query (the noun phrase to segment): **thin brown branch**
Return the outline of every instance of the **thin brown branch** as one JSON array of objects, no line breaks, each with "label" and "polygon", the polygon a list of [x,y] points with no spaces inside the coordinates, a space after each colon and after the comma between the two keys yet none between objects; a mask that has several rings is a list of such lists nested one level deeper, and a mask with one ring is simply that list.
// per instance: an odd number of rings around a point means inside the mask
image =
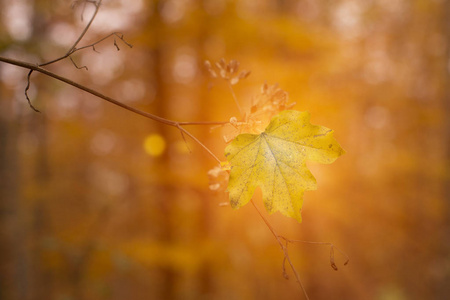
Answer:
[{"label": "thin brown branch", "polygon": [[183,126],[188,125],[224,125],[230,123],[229,121],[216,122],[212,121],[210,122],[206,121],[204,122],[179,122],[179,125]]},{"label": "thin brown branch", "polygon": [[[69,79],[54,73],[37,65],[4,57],[0,57],[0,61],[31,70],[29,71],[28,80],[33,70],[36,71],[82,90],[88,93],[127,110],[160,123],[170,126],[175,127],[190,137],[209,153],[216,161],[221,162],[216,155],[187,130],[182,127],[184,125],[202,125],[223,124],[227,122],[179,122],[160,117],[156,115],[143,111],[125,104],[117,100]],[[27,95],[27,99],[29,102],[31,107],[36,110],[31,104]],[[29,87],[29,80],[26,90],[27,91]]]},{"label": "thin brown branch", "polygon": [[86,26],[78,38],[74,43],[70,49],[68,50],[66,54],[67,56],[73,53],[73,51],[79,43],[82,40],[86,33],[89,29],[97,14],[101,5],[102,1],[102,0],[97,1],[99,2],[89,2],[95,5],[95,10],[91,18]]},{"label": "thin brown branch", "polygon": [[28,91],[30,87],[30,81],[31,75],[33,71],[34,70],[30,70],[27,76],[27,85],[25,89],[25,94],[27,101],[29,105],[35,112],[39,112],[40,114],[40,111],[33,106],[30,99],[28,95]]},{"label": "thin brown branch", "polygon": [[178,126],[176,126],[179,130],[189,136],[196,142],[205,150],[220,164],[221,162],[221,160],[207,147],[199,140],[193,135],[188,131],[179,125],[179,123],[178,122]]},{"label": "thin brown branch", "polygon": [[[94,46],[104,41],[112,36],[116,36],[118,38],[125,44],[132,49],[133,45],[125,41],[125,40],[122,33],[120,32],[114,32],[110,34],[93,43],[77,48],[73,49],[73,51],[68,55],[70,55],[78,51],[88,48],[94,48],[94,52],[95,50]],[[114,40],[114,44],[116,48],[118,48],[115,38]]]},{"label": "thin brown branch", "polygon": [[[87,3],[91,3],[95,6],[95,10],[89,21],[77,39],[74,43],[69,49],[66,53],[66,54],[62,56],[47,62],[38,65],[42,67],[49,65],[64,59],[68,57],[77,51],[81,49],[76,49],[77,46],[83,38],[89,29],[95,18],[99,10],[102,0],[97,1],[99,2],[91,1],[84,1],[84,5]],[[82,49],[89,47],[87,46]],[[75,4],[77,3],[76,1]],[[95,52],[95,47],[94,50]]]},{"label": "thin brown branch", "polygon": [[344,266],[348,264],[349,262],[349,258],[347,254],[346,254],[332,243],[328,242],[317,242],[301,240],[296,240],[288,239],[282,236],[279,237],[283,239],[288,243],[303,243],[307,244],[324,245],[330,246],[330,263],[332,268],[337,271],[338,269],[335,263],[334,256],[334,249],[338,250],[338,251],[345,259],[344,263],[343,264]]},{"label": "thin brown branch", "polygon": [[186,147],[189,151],[189,153],[193,153],[192,152],[189,146],[184,134],[182,130],[180,130],[180,132]]},{"label": "thin brown branch", "polygon": [[300,279],[299,275],[292,262],[289,255],[287,247],[285,246],[281,240],[282,237],[276,233],[275,229],[273,227],[270,223],[264,216],[259,209],[255,204],[253,200],[251,200],[252,205],[253,205],[260,216],[271,232],[274,236],[280,246],[282,251],[283,251],[284,256],[283,265],[283,276],[287,277],[284,266],[286,260],[288,262],[293,272],[297,282],[299,285],[302,291],[305,298],[305,299],[309,300],[309,298],[303,285]]},{"label": "thin brown branch", "polygon": [[230,80],[227,80],[227,83],[231,93],[236,105],[237,106],[241,117],[243,117],[244,113],[235,94],[231,83]]},{"label": "thin brown branch", "polygon": [[[72,51],[67,53],[66,54],[62,56],[47,62],[38,65],[42,67],[49,65],[67,58],[67,57],[71,58],[71,55],[78,51],[83,50],[88,48],[92,48],[92,50],[98,53],[100,52],[95,49],[96,45],[104,41],[112,36],[115,36],[119,38],[125,44],[132,49],[133,45],[125,41],[124,37],[123,39],[123,34],[119,32],[114,32],[110,34],[93,43],[77,48],[72,49]],[[117,49],[118,47],[115,38],[114,40],[114,44]]]},{"label": "thin brown branch", "polygon": [[[66,54],[62,56],[47,62],[38,65],[42,67],[49,65],[67,58],[68,56],[77,69],[86,68],[86,66],[78,67],[74,62],[71,55],[78,51],[83,50],[87,48],[92,48],[94,52],[99,52],[95,48],[96,45],[104,41],[112,36],[114,36],[121,40],[124,44],[131,48],[134,46],[129,43],[124,39],[124,35],[120,32],[114,32],[104,37],[93,43],[80,47],[76,47],[80,42],[90,27],[93,21],[96,16],[101,4],[102,0],[98,2],[92,1],[85,1],[84,4],[88,3],[92,3],[95,7],[95,11],[90,20],[83,30],[80,35],[75,42],[71,47],[66,53]],[[116,38],[114,38],[114,45],[118,51],[120,50],[117,43]]]},{"label": "thin brown branch", "polygon": [[79,67],[72,58],[70,55],[69,58],[74,66],[78,69],[83,69],[88,70],[88,67],[84,65],[84,66]]},{"label": "thin brown branch", "polygon": [[72,9],[75,9],[79,2],[82,2],[83,4],[82,12],[80,16],[80,20],[83,21],[84,21],[84,12],[86,8],[86,4],[89,3],[97,4],[97,1],[95,0],[77,0],[73,2],[71,6]]}]

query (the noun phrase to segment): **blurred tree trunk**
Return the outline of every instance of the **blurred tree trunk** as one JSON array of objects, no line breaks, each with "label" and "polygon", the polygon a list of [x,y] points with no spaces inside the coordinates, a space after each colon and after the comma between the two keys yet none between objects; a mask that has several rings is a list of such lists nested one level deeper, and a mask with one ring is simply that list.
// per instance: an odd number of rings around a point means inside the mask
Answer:
[{"label": "blurred tree trunk", "polygon": [[46,134],[47,126],[45,118],[39,115],[31,116],[30,129],[38,140],[38,144],[32,181],[35,186],[35,190],[40,192],[32,196],[30,207],[32,217],[32,221],[29,239],[31,239],[31,257],[33,263],[32,270],[32,289],[33,299],[46,299],[51,295],[52,288],[51,286],[52,282],[50,273],[46,269],[42,259],[42,240],[49,234],[48,213],[46,207],[48,193],[44,192],[48,187],[49,176],[50,176],[47,153],[47,136]]},{"label": "blurred tree trunk", "polygon": [[[450,1],[444,1],[442,5],[443,7],[443,12],[441,17],[442,31],[446,41],[447,50],[443,60],[442,72],[444,87],[443,99],[442,100],[444,125],[445,127],[443,131],[442,143],[445,150],[443,160],[446,164],[444,168],[446,172],[442,181],[443,191],[442,199],[446,202],[443,207],[446,209],[444,216],[444,226],[441,227],[442,233],[442,255],[441,260],[444,262],[448,262],[450,258],[450,185],[450,113],[450,86],[449,88],[450,77]],[[450,268],[448,264],[443,269],[443,278],[441,278],[438,288],[439,288],[436,298],[439,299],[443,299],[450,295]]]},{"label": "blurred tree trunk", "polygon": [[[211,195],[208,190],[200,192],[201,201],[198,226],[195,230],[198,234],[198,241],[206,241],[210,239],[211,235],[211,226],[212,228],[214,218],[211,207],[212,206]],[[202,262],[198,273],[200,289],[199,292],[201,297],[209,298],[213,296],[213,282],[214,272],[208,260]],[[199,27],[200,29],[195,41],[195,45],[198,58],[198,65],[202,68],[204,60],[208,60],[212,59],[206,56],[203,45],[205,45],[208,35],[208,31],[211,27],[210,18],[205,17],[197,21],[202,23]],[[197,76],[203,79],[199,88],[198,99],[199,97],[199,120],[209,120],[209,117],[216,115],[211,110],[211,105],[206,105],[209,96],[206,88],[206,84],[204,84],[205,79],[202,75],[201,70]],[[198,138],[202,141],[206,141],[210,138],[211,134],[209,126],[202,126]],[[202,167],[205,171],[204,176],[207,176],[207,172],[209,165],[203,160],[200,161],[204,163]],[[201,7],[204,1],[198,0],[197,5]],[[198,150],[203,152],[203,149]]]},{"label": "blurred tree trunk", "polygon": [[[48,154],[48,140],[47,135],[48,127],[46,115],[32,112],[29,117],[26,130],[32,134],[37,140],[37,144],[36,151],[33,157],[35,163],[27,167],[32,168],[30,182],[34,192],[26,205],[32,220],[29,226],[31,226],[28,237],[31,247],[29,250],[32,263],[30,271],[30,278],[31,282],[30,291],[33,299],[48,299],[52,297],[53,288],[52,283],[51,272],[47,269],[42,258],[43,256],[42,242],[44,238],[49,236],[48,212],[47,206],[50,189],[49,185],[50,177],[50,172]],[[31,37],[30,44],[36,52],[37,57],[41,56],[40,50],[40,46],[45,40],[48,23],[44,21],[46,19],[42,11],[49,8],[50,3],[37,3],[33,0],[30,4],[33,8],[34,13],[31,22],[33,31]],[[30,80],[40,88],[36,90],[34,105],[38,106],[40,110],[45,111],[45,101],[39,101],[46,98],[47,92],[45,82],[47,79],[33,73]]]},{"label": "blurred tree trunk", "polygon": [[[169,74],[172,66],[171,64],[172,56],[180,42],[177,37],[166,36],[167,32],[171,30],[161,17],[164,1],[156,1],[153,8],[154,13],[152,17],[150,29],[154,32],[155,37],[153,42],[152,57],[157,106],[152,109],[158,116],[172,118],[171,110],[173,106],[171,102],[170,89],[175,83]],[[159,209],[162,218],[157,222],[160,228],[158,240],[163,244],[169,246],[177,242],[177,234],[180,229],[176,227],[176,210],[180,197],[185,193],[185,189],[195,189],[190,186],[185,187],[179,184],[168,184],[164,183],[159,186],[159,199],[155,199],[159,205]],[[196,234],[189,237],[192,243],[201,242],[207,239],[211,221],[208,194],[201,190],[198,194],[201,199],[201,211],[196,212],[192,217],[199,221],[190,223],[189,231]],[[164,299],[174,299],[180,296],[176,288],[180,280],[179,270],[172,266],[161,267],[162,283],[159,298]],[[211,291],[211,277],[210,267],[205,263],[200,268],[195,280],[198,284],[198,290],[192,291],[193,295],[208,295]],[[190,29],[183,28],[185,43],[192,48],[194,54],[203,59],[202,48],[206,32],[191,32]],[[210,113],[208,107],[201,102],[206,96],[204,91],[200,91],[195,98],[189,100],[189,106],[198,107],[198,120],[207,120]],[[156,129],[158,133],[167,138],[179,136],[181,138],[180,134],[175,128],[151,121],[152,130]],[[175,154],[168,150],[158,160],[167,170],[168,174]],[[209,132],[209,127],[195,128],[197,137],[201,140],[207,140]],[[205,160],[197,160],[197,156],[193,154],[191,158],[193,164],[203,163]],[[200,28],[206,29],[207,24],[203,24]],[[202,4],[198,1],[194,6]],[[201,23],[206,20],[196,20]]]},{"label": "blurred tree trunk", "polygon": [[[153,30],[154,34],[153,48],[151,53],[153,65],[156,105],[153,109],[158,116],[166,117],[170,115],[170,99],[167,94],[167,89],[164,77],[167,77],[166,70],[168,46],[166,44],[166,38],[164,35],[165,24],[161,18],[160,10],[165,1],[154,1],[154,13],[149,22],[151,22],[150,30]],[[170,247],[174,242],[174,230],[172,222],[173,208],[175,201],[176,194],[172,185],[168,185],[163,181],[156,187],[158,191],[157,196],[159,198],[153,200],[157,203],[160,216],[155,225],[160,227],[157,238],[158,242],[165,246]],[[159,270],[161,277],[161,282],[159,294],[153,296],[157,298],[170,300],[176,298],[176,292],[175,290],[177,279],[176,271],[169,264],[164,266],[159,266]],[[172,135],[173,128],[150,120],[151,130],[157,132],[166,138]],[[169,151],[165,151],[158,160],[158,163],[170,173],[170,156]]]},{"label": "blurred tree trunk", "polygon": [[27,268],[26,241],[23,230],[23,223],[19,193],[20,178],[17,139],[18,126],[15,120],[7,120],[6,116],[13,116],[12,107],[8,105],[10,100],[2,104],[2,115],[0,115],[0,224],[0,299],[27,299],[27,291],[29,286]]}]

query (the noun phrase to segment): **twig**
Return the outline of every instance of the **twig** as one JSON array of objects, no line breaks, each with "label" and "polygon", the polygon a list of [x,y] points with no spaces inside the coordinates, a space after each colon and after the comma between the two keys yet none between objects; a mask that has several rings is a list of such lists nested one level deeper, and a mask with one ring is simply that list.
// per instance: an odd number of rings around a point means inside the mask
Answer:
[{"label": "twig", "polygon": [[223,125],[231,123],[228,121],[221,122],[209,121],[203,121],[201,122],[179,122],[180,127],[181,126],[192,125]]},{"label": "twig", "polygon": [[[80,49],[75,48],[83,38],[87,32],[96,16],[99,10],[102,0],[97,1],[99,2],[91,1],[85,1],[84,4],[88,3],[92,3],[95,7],[95,10],[89,21],[77,39],[74,43],[69,49],[66,53],[66,54],[62,56],[45,63],[39,64],[40,67],[44,66],[49,65],[64,59],[68,57]],[[76,1],[72,7],[74,7],[75,6],[77,2]],[[85,48],[87,47],[82,47]],[[95,47],[94,50],[95,52]]]},{"label": "twig", "polygon": [[[74,43],[69,49],[66,54],[62,56],[47,62],[38,65],[42,67],[49,65],[62,60],[69,57],[72,61],[76,68],[80,69],[72,60],[71,55],[78,51],[88,48],[92,48],[94,52],[99,52],[95,49],[95,45],[96,45],[102,42],[108,38],[114,36],[118,38],[125,44],[132,49],[133,45],[125,41],[122,33],[118,32],[114,32],[106,36],[95,42],[85,46],[76,48],[85,35],[89,29],[95,18],[98,12],[101,5],[102,0],[97,1],[99,2],[93,1],[84,1],[84,5],[89,2],[95,6],[95,10],[89,21],[77,39]],[[117,43],[114,37],[114,45],[118,51],[120,50]],[[86,66],[80,67],[88,69]]]},{"label": "twig", "polygon": [[[153,114],[146,112],[125,104],[115,99],[105,95],[97,91],[80,84],[69,79],[54,73],[37,65],[4,57],[0,57],[0,61],[31,70],[30,71],[27,78],[29,78],[32,72],[35,71],[56,79],[70,85],[82,90],[88,93],[111,103],[132,112],[160,123],[177,128],[190,137],[209,153],[216,161],[220,163],[220,159],[218,159],[216,155],[187,130],[181,127],[185,125],[222,125],[229,122],[179,122],[163,118]],[[27,91],[29,87],[29,80],[26,90]],[[34,107],[30,104],[30,106],[37,111]],[[28,95],[27,98],[29,102]]]},{"label": "twig", "polygon": [[[326,245],[330,246],[330,263],[332,268],[337,271],[338,269],[335,263],[334,256],[334,249],[337,249],[346,259],[343,265],[347,265],[349,262],[349,258],[343,251],[336,247],[333,243],[325,242],[316,242],[300,240],[292,240],[277,234],[273,227],[270,223],[263,215],[259,209],[251,199],[252,206],[253,205],[262,219],[276,239],[282,250],[284,255],[282,266],[283,277],[287,279],[289,278],[286,271],[286,261],[288,262],[295,276],[296,280],[300,286],[306,299],[310,299],[309,298],[296,270],[289,256],[288,249],[288,243],[293,243],[298,242],[310,244],[322,245]],[[285,241],[284,245],[281,240]]]},{"label": "twig", "polygon": [[86,3],[90,3],[97,4],[97,1],[95,0],[77,0],[72,3],[71,8],[74,9],[78,4],[78,2],[83,2],[83,6],[81,15],[80,17],[81,21],[84,21],[84,12],[86,7]]},{"label": "twig", "polygon": [[83,69],[88,70],[88,67],[84,65],[84,66],[79,67],[72,58],[70,55],[69,58],[73,64],[77,69]]},{"label": "twig", "polygon": [[[123,39],[123,34],[119,32],[114,32],[110,34],[93,43],[77,48],[72,49],[72,51],[67,53],[66,54],[62,56],[47,62],[38,65],[42,67],[49,65],[62,60],[68,57],[71,57],[71,55],[78,51],[83,50],[87,48],[92,48],[94,52],[101,53],[95,49],[95,46],[100,43],[112,36],[115,36],[119,38],[125,44],[132,49],[133,45],[125,41],[124,37]],[[114,44],[117,49],[118,47],[116,41],[117,40],[114,40]]]},{"label": "twig", "polygon": [[66,54],[67,56],[73,53],[73,51],[81,40],[82,40],[84,36],[89,29],[98,12],[102,2],[102,0],[97,1],[99,2],[89,2],[95,5],[95,10],[91,18],[86,26],[78,38]]},{"label": "twig", "polygon": [[282,237],[278,235],[275,231],[273,227],[269,222],[263,215],[259,209],[255,204],[253,200],[251,200],[252,205],[253,205],[260,216],[271,232],[274,236],[281,248],[284,254],[283,267],[283,276],[286,278],[287,275],[284,268],[285,261],[289,261],[288,262],[293,272],[297,282],[299,285],[303,293],[304,297],[308,300],[309,300],[309,298],[303,285],[300,279],[299,275],[294,266],[289,256],[287,246],[284,245],[280,239]]},{"label": "twig", "polygon": [[[115,36],[124,42],[128,47],[132,48],[133,46],[124,40],[122,33],[114,32],[89,45],[77,48],[77,46],[86,34],[97,14],[103,0],[95,1],[90,1],[88,0],[83,3],[91,3],[95,6],[95,10],[89,21],[77,39],[67,52],[65,55],[45,63],[34,65],[26,62],[0,57],[0,61],[21,67],[26,68],[30,70],[27,77],[27,85],[25,89],[25,95],[29,105],[35,112],[41,112],[33,106],[28,95],[28,91],[30,87],[30,80],[32,72],[36,71],[61,81],[85,91],[91,94],[118,106],[135,113],[166,125],[175,127],[179,129],[182,136],[186,142],[184,134],[189,136],[203,148],[219,163],[221,162],[215,154],[187,130],[181,127],[187,125],[222,125],[229,122],[179,122],[163,118],[140,110],[127,105],[112,98],[104,95],[94,90],[47,70],[41,67],[55,63],[68,57],[77,69],[84,69],[88,70],[87,66],[78,67],[71,56],[75,52],[83,49],[90,48],[97,52],[95,46],[110,37]],[[115,38],[114,37],[114,45],[118,51],[120,49]]]},{"label": "twig", "polygon": [[25,94],[27,101],[29,105],[35,112],[39,112],[40,114],[40,111],[33,106],[30,100],[28,95],[28,91],[30,87],[30,78],[33,71],[34,70],[30,70],[27,76],[27,85],[25,89]]},{"label": "twig", "polygon": [[188,149],[189,153],[193,153],[192,152],[188,144],[184,134],[182,130],[180,130],[180,132],[186,147]]},{"label": "twig", "polygon": [[288,239],[282,236],[279,237],[283,239],[288,243],[297,243],[295,242],[309,244],[321,245],[325,245],[330,246],[330,263],[332,268],[337,271],[338,269],[335,263],[334,256],[334,249],[338,250],[345,259],[344,263],[343,264],[345,267],[349,262],[349,258],[347,254],[346,254],[332,243],[328,242],[317,242],[301,240],[296,240]]},{"label": "twig", "polygon": [[[132,49],[133,45],[125,41],[125,40],[122,33],[120,32],[114,32],[106,36],[95,42],[88,45],[73,49],[73,51],[68,55],[70,55],[78,51],[88,48],[94,48],[94,52],[95,50],[94,46],[102,42],[112,36],[115,36],[121,40],[125,44]],[[114,41],[114,45],[118,48],[115,38]]]},{"label": "twig", "polygon": [[199,140],[189,132],[180,125],[179,124],[178,122],[176,127],[182,132],[188,135],[189,136],[196,142],[205,150],[220,164],[221,162],[219,158],[214,154],[213,154],[211,150],[207,147]]},{"label": "twig", "polygon": [[230,90],[233,98],[235,102],[236,106],[237,105],[239,112],[242,118],[243,116],[243,110],[240,105],[238,100],[235,94],[232,86],[229,80],[227,80],[227,83]]}]

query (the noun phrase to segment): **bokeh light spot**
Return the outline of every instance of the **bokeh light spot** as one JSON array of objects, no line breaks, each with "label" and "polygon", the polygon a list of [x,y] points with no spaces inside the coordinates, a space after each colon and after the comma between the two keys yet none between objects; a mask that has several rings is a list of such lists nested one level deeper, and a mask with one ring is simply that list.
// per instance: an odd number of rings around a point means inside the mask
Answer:
[{"label": "bokeh light spot", "polygon": [[176,56],[173,68],[173,75],[175,80],[180,83],[187,84],[193,80],[196,74],[197,70],[197,63],[196,58],[192,55],[188,53],[183,53]]},{"label": "bokeh light spot", "polygon": [[150,134],[145,138],[144,143],[144,148],[146,153],[151,156],[157,157],[161,155],[164,151],[166,147],[166,143],[163,137],[158,134]]}]

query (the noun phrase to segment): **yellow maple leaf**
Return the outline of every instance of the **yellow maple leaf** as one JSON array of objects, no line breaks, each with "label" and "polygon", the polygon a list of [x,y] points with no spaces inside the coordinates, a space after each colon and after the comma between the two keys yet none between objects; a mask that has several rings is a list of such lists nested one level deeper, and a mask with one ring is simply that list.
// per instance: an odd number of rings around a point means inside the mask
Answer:
[{"label": "yellow maple leaf", "polygon": [[306,161],[311,161],[328,164],[333,162],[345,152],[333,137],[333,131],[327,128],[310,124],[310,113],[288,110],[272,118],[271,122],[262,134],[242,134],[238,136],[225,148],[225,154],[231,166],[228,188],[230,203],[233,208],[238,208],[248,203],[251,199],[257,186],[261,186],[264,204],[269,214],[278,211],[287,216],[292,217],[301,222],[301,212],[304,190],[316,190],[316,180],[306,166]]}]

